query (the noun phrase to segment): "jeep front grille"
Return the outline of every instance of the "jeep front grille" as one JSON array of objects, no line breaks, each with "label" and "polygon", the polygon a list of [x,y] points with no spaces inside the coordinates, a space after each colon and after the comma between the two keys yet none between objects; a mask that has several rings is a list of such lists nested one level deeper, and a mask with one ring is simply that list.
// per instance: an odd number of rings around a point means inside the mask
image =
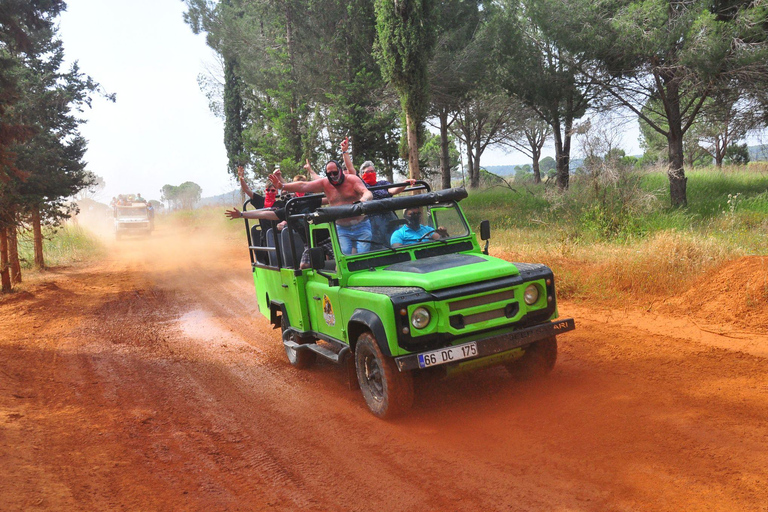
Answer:
[{"label": "jeep front grille", "polygon": [[455,301],[449,303],[449,311],[453,312],[478,306],[506,300],[515,300],[514,289],[510,289],[503,291]]},{"label": "jeep front grille", "polygon": [[[463,329],[468,326],[479,323],[504,318],[513,318],[519,313],[519,304],[515,299],[515,294],[514,289],[509,289],[478,296],[455,301],[448,303],[449,312],[453,313],[449,318],[450,325],[455,329]],[[477,311],[479,307],[493,304],[497,305],[491,309]]]}]

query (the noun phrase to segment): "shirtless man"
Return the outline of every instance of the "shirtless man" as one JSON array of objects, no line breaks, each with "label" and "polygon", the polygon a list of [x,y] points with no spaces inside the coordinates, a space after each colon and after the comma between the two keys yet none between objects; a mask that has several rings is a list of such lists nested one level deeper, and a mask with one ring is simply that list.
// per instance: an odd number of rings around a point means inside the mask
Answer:
[{"label": "shirtless man", "polygon": [[[270,181],[274,184],[277,189],[287,192],[324,193],[330,205],[335,206],[350,204],[360,201],[368,201],[372,199],[372,194],[365,186],[364,182],[356,176],[341,173],[341,165],[332,159],[326,166],[326,177],[316,181],[285,183],[278,171],[269,176]],[[364,216],[336,220],[337,230],[342,251],[345,254],[361,253],[370,251],[371,229],[370,221]],[[349,160],[348,164],[352,164],[348,152],[348,139],[344,139],[341,145],[345,160]]]}]

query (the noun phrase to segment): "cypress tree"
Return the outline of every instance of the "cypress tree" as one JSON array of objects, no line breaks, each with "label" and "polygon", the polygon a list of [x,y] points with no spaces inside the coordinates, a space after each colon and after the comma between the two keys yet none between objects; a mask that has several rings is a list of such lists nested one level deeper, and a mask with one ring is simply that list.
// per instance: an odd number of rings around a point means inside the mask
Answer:
[{"label": "cypress tree", "polygon": [[228,159],[228,170],[233,176],[237,176],[237,165],[244,165],[242,132],[244,123],[243,114],[243,102],[241,92],[241,80],[237,71],[237,59],[231,58],[225,58],[224,65],[225,79],[223,95],[225,119],[224,142]]},{"label": "cypress tree", "polygon": [[429,106],[429,92],[428,69],[435,39],[433,19],[434,4],[432,0],[375,0],[375,6],[377,22],[378,48],[377,57],[384,77],[397,90],[403,111],[408,150],[408,161],[410,178],[420,179],[418,156],[418,132],[426,116]]}]

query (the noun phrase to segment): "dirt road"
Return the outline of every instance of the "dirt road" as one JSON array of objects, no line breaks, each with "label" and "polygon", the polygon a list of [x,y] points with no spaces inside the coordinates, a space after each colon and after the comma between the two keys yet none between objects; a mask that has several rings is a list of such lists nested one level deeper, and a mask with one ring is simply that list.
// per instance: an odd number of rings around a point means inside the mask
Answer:
[{"label": "dirt road", "polygon": [[109,259],[95,265],[52,270],[21,292],[0,300],[0,511],[77,510],[545,511],[768,511],[768,336],[765,330],[737,332],[672,312],[664,315],[631,308],[597,309],[561,301],[561,315],[576,317],[578,330],[560,337],[560,357],[554,373],[542,382],[516,383],[500,367],[446,381],[417,381],[417,403],[408,417],[385,423],[370,415],[359,392],[348,389],[345,372],[328,363],[300,372],[287,364],[279,336],[256,311],[247,253],[240,238],[159,229],[151,239],[112,242]]}]

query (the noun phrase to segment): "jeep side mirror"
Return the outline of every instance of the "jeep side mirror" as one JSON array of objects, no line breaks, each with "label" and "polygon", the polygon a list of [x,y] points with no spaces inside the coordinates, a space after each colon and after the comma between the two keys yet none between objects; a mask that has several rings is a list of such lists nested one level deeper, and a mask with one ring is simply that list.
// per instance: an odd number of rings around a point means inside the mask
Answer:
[{"label": "jeep side mirror", "polygon": [[319,275],[325,277],[328,281],[329,287],[339,286],[338,279],[323,271],[325,267],[325,251],[320,247],[309,248],[310,266]]},{"label": "jeep side mirror", "polygon": [[490,229],[490,224],[489,220],[483,220],[480,225],[481,240],[485,241],[490,239],[491,234]]},{"label": "jeep side mirror", "polygon": [[309,248],[310,263],[310,267],[315,270],[323,270],[325,263],[324,252],[322,248],[319,247]]},{"label": "jeep side mirror", "polygon": [[489,220],[483,220],[480,225],[480,230],[481,240],[486,241],[485,246],[482,252],[487,255],[489,254],[488,247],[489,249],[489,240],[491,236],[490,229],[490,224]]}]

